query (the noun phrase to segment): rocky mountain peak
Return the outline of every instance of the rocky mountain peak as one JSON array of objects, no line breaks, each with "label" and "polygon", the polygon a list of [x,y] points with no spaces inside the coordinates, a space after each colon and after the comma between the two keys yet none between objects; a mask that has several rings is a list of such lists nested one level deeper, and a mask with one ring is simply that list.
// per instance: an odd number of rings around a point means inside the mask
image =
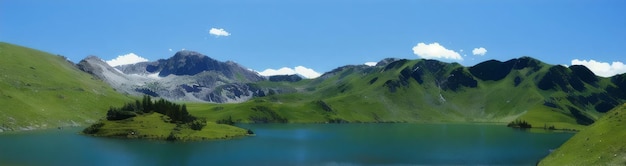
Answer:
[{"label": "rocky mountain peak", "polygon": [[105,61],[96,56],[92,55],[91,55],[87,56],[87,57],[82,60],[84,61],[98,61],[105,62]]},{"label": "rocky mountain peak", "polygon": [[158,64],[148,66],[148,70],[156,71],[160,70],[159,76],[163,77],[171,74],[176,75],[194,75],[206,71],[216,71],[221,72],[227,76],[230,77],[232,73],[231,69],[228,64],[221,62],[204,55],[197,52],[191,51],[179,51],[172,57],[168,59],[158,61]]},{"label": "rocky mountain peak", "polygon": [[254,96],[264,96],[263,90],[247,85],[249,83],[266,80],[255,72],[247,69],[232,61],[224,62],[219,61],[197,52],[193,51],[180,51],[169,58],[151,62],[144,62],[120,66],[112,67],[97,57],[91,56],[86,58],[77,65],[80,69],[108,83],[118,91],[129,94],[140,95],[144,94],[172,100],[219,102],[242,102]]},{"label": "rocky mountain peak", "polygon": [[194,57],[201,58],[208,57],[198,52],[186,50],[181,50],[183,51],[179,51],[171,58],[176,59],[182,59],[188,57],[192,58]]},{"label": "rocky mountain peak", "polygon": [[91,55],[82,60],[77,64],[76,65],[79,69],[90,74],[99,79],[103,80],[108,83],[112,85],[113,84],[117,81],[125,79],[122,73],[121,73],[103,60],[95,56]]},{"label": "rocky mountain peak", "polygon": [[[92,55],[91,55],[81,60],[77,65],[77,67],[81,70],[91,74],[102,73],[102,70],[111,69],[112,69],[105,61],[96,56]],[[98,78],[103,79],[103,75],[93,75]]]}]

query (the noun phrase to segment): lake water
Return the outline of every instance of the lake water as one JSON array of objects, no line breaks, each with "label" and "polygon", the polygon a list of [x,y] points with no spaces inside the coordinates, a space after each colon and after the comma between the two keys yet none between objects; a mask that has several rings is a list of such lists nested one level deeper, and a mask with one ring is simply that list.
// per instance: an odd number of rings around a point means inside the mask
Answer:
[{"label": "lake water", "polygon": [[80,129],[71,129],[39,131],[15,134],[0,134],[0,165],[154,165],[443,165],[477,165],[532,165],[548,154],[550,149],[557,148],[574,134],[570,133],[534,133],[513,129],[500,125],[470,124],[265,124],[261,125],[239,125],[251,129],[258,135],[231,140],[223,140],[199,142],[174,142],[98,138],[76,134]]}]

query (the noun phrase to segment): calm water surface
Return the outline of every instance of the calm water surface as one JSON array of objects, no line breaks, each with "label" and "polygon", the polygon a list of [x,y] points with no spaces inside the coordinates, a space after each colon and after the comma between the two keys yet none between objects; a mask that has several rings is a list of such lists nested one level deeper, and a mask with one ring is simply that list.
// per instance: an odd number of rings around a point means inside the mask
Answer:
[{"label": "calm water surface", "polygon": [[533,133],[512,129],[498,125],[470,124],[265,124],[263,125],[240,125],[256,132],[256,136],[229,140],[177,143],[159,141],[129,140],[91,137],[75,134],[81,129],[68,129],[30,132],[17,134],[0,134],[0,165],[154,165],[406,165],[477,165],[532,165],[548,154],[550,149],[556,148],[573,135],[572,133]]}]

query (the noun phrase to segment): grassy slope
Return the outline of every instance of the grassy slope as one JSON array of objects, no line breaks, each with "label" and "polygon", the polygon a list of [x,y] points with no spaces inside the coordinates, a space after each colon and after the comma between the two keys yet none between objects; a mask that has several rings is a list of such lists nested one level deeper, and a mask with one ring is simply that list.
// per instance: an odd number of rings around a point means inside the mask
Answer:
[{"label": "grassy slope", "polygon": [[592,125],[578,133],[540,162],[540,165],[626,165],[626,130],[624,130],[626,126],[626,103],[620,107],[616,108],[609,112]]},{"label": "grassy slope", "polygon": [[[483,88],[474,89],[470,88],[463,88],[457,91],[443,90],[435,80],[442,80],[436,75],[424,75],[425,81],[421,84],[411,79],[408,80],[408,85],[399,87],[396,92],[392,92],[383,84],[388,80],[397,80],[401,69],[410,68],[421,61],[410,61],[402,66],[385,72],[373,74],[363,79],[355,78],[347,83],[354,86],[355,93],[336,97],[334,100],[339,101],[338,107],[342,110],[352,110],[352,108],[366,109],[371,108],[378,108],[376,114],[382,119],[388,119],[390,120],[399,118],[405,121],[433,121],[437,122],[442,121],[498,121],[507,115],[500,116],[493,113],[491,107],[501,107],[493,104],[498,103],[504,103],[503,98],[497,97],[498,93],[493,93],[500,91],[499,87],[493,85],[497,83],[485,82],[478,85],[481,87],[496,87],[491,89]],[[453,65],[449,65],[439,70],[440,74],[446,75],[460,66]],[[365,103],[354,103],[350,102],[354,97],[359,97],[369,101]],[[376,78],[379,80],[370,85],[368,81]],[[384,110],[396,110],[393,112],[387,112]]]},{"label": "grassy slope", "polygon": [[243,136],[247,135],[247,130],[233,126],[221,124],[216,124],[212,122],[207,122],[207,125],[199,131],[197,131],[184,127],[175,130],[177,124],[168,123],[163,120],[164,115],[157,113],[150,113],[145,115],[141,115],[136,117],[117,121],[107,121],[109,120],[102,121],[104,125],[98,132],[91,135],[98,136],[128,138],[139,138],[146,139],[165,140],[172,132],[178,140],[188,141],[193,140],[218,139],[222,139]]},{"label": "grassy slope", "polygon": [[[603,115],[588,107],[579,108],[566,99],[570,95],[579,95],[586,96],[604,92],[603,88],[610,84],[609,79],[600,78],[600,86],[596,87],[586,84],[586,89],[582,91],[572,91],[565,93],[554,90],[542,90],[537,87],[537,83],[549,69],[551,65],[540,63],[539,69],[534,71],[530,68],[511,71],[504,79],[497,81],[485,81],[475,78],[478,84],[476,88],[462,87],[456,90],[442,89],[439,83],[450,75],[453,70],[464,67],[457,64],[445,64],[440,67],[429,69],[423,77],[424,83],[419,83],[413,79],[406,79],[406,85],[400,86],[393,93],[385,84],[388,80],[397,81],[401,79],[401,73],[403,69],[413,69],[416,64],[425,68],[429,65],[422,60],[412,60],[388,66],[371,67],[359,66],[347,67],[321,79],[307,80],[291,84],[264,82],[258,84],[264,87],[289,87],[300,90],[299,93],[282,94],[258,98],[239,104],[189,104],[190,112],[210,120],[222,119],[231,116],[244,122],[250,122],[248,117],[255,113],[252,108],[258,106],[265,106],[270,108],[280,115],[287,118],[290,122],[313,123],[325,122],[333,118],[339,118],[352,122],[495,122],[506,123],[518,118],[525,120],[535,127],[554,126],[558,129],[584,129],[584,125],[578,124],[566,107],[571,106],[583,110],[585,115],[594,119]],[[552,99],[562,108],[554,108],[543,105],[547,99]],[[315,102],[322,101],[331,107],[332,111],[325,111]],[[515,86],[513,80],[517,77],[523,78],[519,85]],[[467,71],[467,67],[461,70]]]},{"label": "grassy slope", "polygon": [[118,93],[108,85],[75,68],[72,63],[68,62],[62,57],[23,47],[0,42],[0,88],[0,123],[0,131],[46,128],[54,128],[59,126],[78,125],[92,123],[103,116],[108,107],[120,105],[131,99]]}]

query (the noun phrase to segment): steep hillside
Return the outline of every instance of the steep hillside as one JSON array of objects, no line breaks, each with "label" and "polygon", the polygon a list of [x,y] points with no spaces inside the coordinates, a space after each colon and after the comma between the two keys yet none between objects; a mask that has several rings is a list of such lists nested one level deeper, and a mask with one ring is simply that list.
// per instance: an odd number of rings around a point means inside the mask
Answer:
[{"label": "steep hillside", "polygon": [[118,93],[108,85],[77,69],[72,62],[68,61],[63,57],[7,43],[0,43],[0,80],[0,131],[25,130],[80,125],[92,123],[103,116],[109,106],[121,104],[131,99]]},{"label": "steep hillside", "polygon": [[407,60],[385,59],[373,67],[362,65],[341,67],[329,72],[314,80],[305,80],[293,83],[276,83],[258,82],[262,89],[271,89],[277,87],[291,87],[298,93],[279,93],[259,98],[237,105],[214,105],[209,108],[204,108],[208,117],[223,118],[231,115],[245,122],[254,122],[251,117],[262,107],[292,122],[498,122],[506,123],[518,119],[527,121],[534,127],[553,126],[558,129],[581,129],[592,122],[618,103],[625,101],[621,93],[609,90],[623,88],[623,75],[610,78],[595,77],[585,66],[572,66],[568,67],[549,65],[528,56],[503,62],[493,60],[484,62],[471,67],[464,67],[456,63],[445,63],[433,60]]},{"label": "steep hillside", "polygon": [[626,113],[626,104],[623,105],[612,110],[589,127],[578,133],[540,162],[539,165],[626,165],[626,141],[624,140],[626,137]]}]

